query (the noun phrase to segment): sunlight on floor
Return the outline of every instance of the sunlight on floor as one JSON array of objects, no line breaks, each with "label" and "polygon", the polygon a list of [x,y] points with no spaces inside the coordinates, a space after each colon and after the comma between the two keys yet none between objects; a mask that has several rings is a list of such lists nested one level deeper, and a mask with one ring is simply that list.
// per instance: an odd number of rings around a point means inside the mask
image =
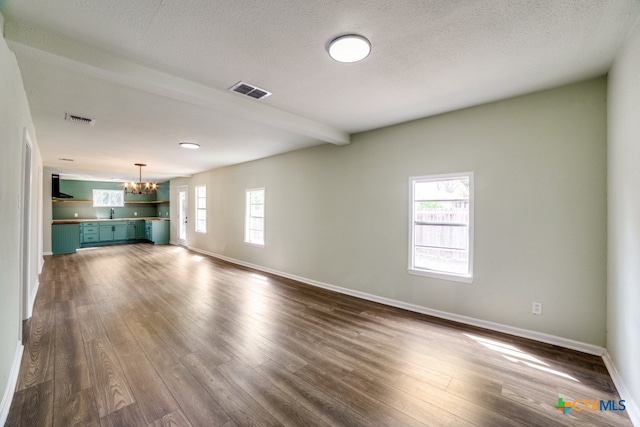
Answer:
[{"label": "sunlight on floor", "polygon": [[502,342],[465,333],[464,335],[472,339],[488,349],[501,353],[504,358],[514,363],[521,363],[529,367],[558,376],[578,382],[580,381],[567,374],[550,368],[548,364],[527,353],[522,351],[516,347]]}]

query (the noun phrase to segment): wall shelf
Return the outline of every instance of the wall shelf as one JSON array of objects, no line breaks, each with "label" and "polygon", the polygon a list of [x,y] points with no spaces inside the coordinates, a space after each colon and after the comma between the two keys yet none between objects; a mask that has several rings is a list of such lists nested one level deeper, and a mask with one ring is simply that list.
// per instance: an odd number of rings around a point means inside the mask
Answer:
[{"label": "wall shelf", "polygon": [[[65,203],[88,204],[93,204],[92,200],[81,200],[59,199],[52,199],[52,203]],[[123,202],[126,204],[157,204],[170,203],[170,200],[144,201],[129,201],[131,200]]]},{"label": "wall shelf", "polygon": [[125,205],[128,204],[157,204],[168,203],[171,201],[167,200],[159,200],[155,201],[124,201]]}]

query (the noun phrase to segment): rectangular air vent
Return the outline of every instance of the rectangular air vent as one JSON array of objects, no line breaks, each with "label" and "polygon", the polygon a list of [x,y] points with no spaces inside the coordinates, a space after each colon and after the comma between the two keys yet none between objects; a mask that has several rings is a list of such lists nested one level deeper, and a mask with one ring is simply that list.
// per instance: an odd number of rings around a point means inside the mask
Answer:
[{"label": "rectangular air vent", "polygon": [[230,91],[238,93],[256,99],[262,99],[267,97],[271,95],[271,93],[265,90],[252,85],[245,82],[240,81],[229,89]]},{"label": "rectangular air vent", "polygon": [[76,115],[71,114],[66,112],[65,116],[65,120],[72,122],[90,125],[94,125],[95,123],[95,119],[93,119]]}]

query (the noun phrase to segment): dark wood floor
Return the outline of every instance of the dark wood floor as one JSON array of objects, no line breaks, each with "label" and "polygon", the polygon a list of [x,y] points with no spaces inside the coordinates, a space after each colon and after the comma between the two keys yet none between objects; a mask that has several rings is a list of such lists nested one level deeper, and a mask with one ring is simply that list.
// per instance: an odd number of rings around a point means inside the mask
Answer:
[{"label": "dark wood floor", "polygon": [[231,265],[178,247],[141,244],[97,248],[73,254],[47,257],[33,316],[27,327],[25,350],[16,391],[8,419],[7,426],[58,426],[87,425],[118,426],[246,426],[250,425],[427,426],[631,426],[625,412],[599,411],[570,411],[566,416],[554,408],[558,398],[620,400],[600,358],[391,308]]}]

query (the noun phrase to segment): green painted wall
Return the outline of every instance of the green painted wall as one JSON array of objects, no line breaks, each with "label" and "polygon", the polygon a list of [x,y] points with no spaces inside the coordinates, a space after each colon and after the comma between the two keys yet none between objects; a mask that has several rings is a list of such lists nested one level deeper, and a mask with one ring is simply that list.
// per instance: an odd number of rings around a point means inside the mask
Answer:
[{"label": "green painted wall", "polygon": [[[56,202],[52,204],[52,215],[54,220],[61,219],[98,219],[110,217],[110,208],[94,208],[92,204]],[[87,200],[92,200],[93,189],[108,189],[119,190],[123,188],[122,183],[112,182],[69,180],[60,179],[60,192],[74,196],[72,201]],[[168,217],[169,211],[169,202],[160,204],[127,204],[123,207],[115,207],[115,218],[152,217]],[[155,194],[141,195],[125,194],[125,202],[169,200],[169,182],[159,183],[159,191]]]},{"label": "green painted wall", "polygon": [[[106,189],[119,190],[123,189],[123,184],[118,182],[83,181],[79,180],[70,180],[60,179],[60,191],[73,196],[73,200],[92,200],[92,189]],[[158,197],[159,193],[154,194],[144,194],[140,195],[128,194],[125,195],[125,201],[149,201],[164,200]],[[161,183],[159,188],[168,187],[169,182],[165,183]]]},{"label": "green painted wall", "polygon": [[638,77],[640,73],[640,20],[629,35],[625,46],[620,50],[609,74],[608,125],[608,275],[607,302],[607,348],[625,385],[628,404],[633,406],[634,424],[640,426],[640,222],[640,172],[638,166],[640,155],[640,88]]},{"label": "green painted wall", "polygon": [[[601,346],[605,345],[606,267],[606,80],[602,78],[354,135],[350,145],[338,147],[327,144],[171,181],[172,188],[185,184],[189,186],[189,218],[194,218],[194,185],[207,185],[207,234],[194,232],[192,220],[188,225],[188,245],[198,249],[316,281],[445,312]],[[475,247],[474,282],[469,284],[407,274],[409,238],[409,176],[473,171],[475,175]],[[243,243],[246,188],[266,188],[265,248],[258,248]],[[531,314],[532,301],[544,303],[544,315],[537,316]],[[172,241],[177,241],[175,221],[172,225]]]}]

